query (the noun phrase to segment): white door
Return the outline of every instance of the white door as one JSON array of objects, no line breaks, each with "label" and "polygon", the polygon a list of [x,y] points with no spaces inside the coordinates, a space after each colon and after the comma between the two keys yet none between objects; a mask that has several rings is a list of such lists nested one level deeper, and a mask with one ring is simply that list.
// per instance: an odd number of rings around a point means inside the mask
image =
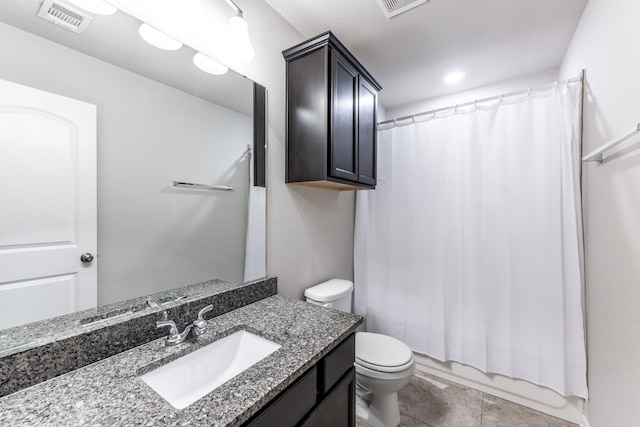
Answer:
[{"label": "white door", "polygon": [[[90,104],[6,81],[0,80],[0,329],[97,306],[96,136],[96,107]],[[87,253],[94,257],[92,262],[81,262],[81,255]]]}]

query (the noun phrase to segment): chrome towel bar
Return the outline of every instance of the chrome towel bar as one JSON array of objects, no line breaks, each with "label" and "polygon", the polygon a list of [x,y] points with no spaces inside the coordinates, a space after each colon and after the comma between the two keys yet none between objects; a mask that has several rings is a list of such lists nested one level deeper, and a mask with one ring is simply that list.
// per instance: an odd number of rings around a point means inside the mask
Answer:
[{"label": "chrome towel bar", "polygon": [[639,133],[640,133],[640,123],[635,126],[626,132],[624,136],[612,139],[612,140],[606,143],[599,148],[584,156],[582,159],[585,162],[592,161],[599,162],[603,162],[603,152],[625,141]]},{"label": "chrome towel bar", "polygon": [[229,186],[212,185],[208,185],[192,183],[177,181],[173,181],[173,186],[179,188],[185,188],[202,190],[225,191],[233,191],[233,187]]}]

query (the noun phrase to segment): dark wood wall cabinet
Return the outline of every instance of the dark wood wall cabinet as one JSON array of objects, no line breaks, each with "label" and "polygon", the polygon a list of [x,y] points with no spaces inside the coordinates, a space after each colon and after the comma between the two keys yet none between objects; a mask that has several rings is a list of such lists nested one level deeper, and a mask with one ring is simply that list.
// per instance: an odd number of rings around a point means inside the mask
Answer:
[{"label": "dark wood wall cabinet", "polygon": [[287,64],[287,87],[286,182],[310,186],[340,190],[374,189],[376,184],[376,135],[377,95],[382,87],[330,31],[282,52]]},{"label": "dark wood wall cabinet", "polygon": [[327,355],[311,368],[244,425],[252,427],[291,427],[295,426],[316,427],[355,427],[356,420],[355,413],[355,335],[352,334]]}]

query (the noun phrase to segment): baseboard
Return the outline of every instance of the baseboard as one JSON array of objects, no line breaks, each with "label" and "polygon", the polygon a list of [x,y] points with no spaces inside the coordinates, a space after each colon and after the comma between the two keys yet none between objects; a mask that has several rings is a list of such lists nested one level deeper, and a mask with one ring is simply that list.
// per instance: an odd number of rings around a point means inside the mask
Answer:
[{"label": "baseboard", "polygon": [[417,369],[429,374],[454,382],[533,409],[540,412],[577,424],[583,427],[591,427],[584,413],[584,400],[577,397],[564,397],[552,390],[525,381],[494,374],[486,374],[474,368],[454,362],[441,362],[417,353],[415,355]]}]

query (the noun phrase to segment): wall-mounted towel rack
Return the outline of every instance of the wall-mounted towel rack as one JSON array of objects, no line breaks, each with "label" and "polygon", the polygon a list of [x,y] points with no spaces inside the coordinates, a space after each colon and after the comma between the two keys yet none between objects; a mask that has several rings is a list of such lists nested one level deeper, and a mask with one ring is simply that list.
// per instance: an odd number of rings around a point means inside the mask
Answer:
[{"label": "wall-mounted towel rack", "polygon": [[619,144],[640,133],[640,123],[635,126],[629,130],[621,137],[615,138],[601,146],[601,147],[584,156],[582,159],[585,162],[592,161],[599,162],[603,162],[603,152]]},{"label": "wall-mounted towel rack", "polygon": [[177,181],[173,181],[173,187],[183,188],[196,189],[202,190],[225,191],[233,191],[233,187],[228,186],[212,185],[208,185],[192,183]]}]

